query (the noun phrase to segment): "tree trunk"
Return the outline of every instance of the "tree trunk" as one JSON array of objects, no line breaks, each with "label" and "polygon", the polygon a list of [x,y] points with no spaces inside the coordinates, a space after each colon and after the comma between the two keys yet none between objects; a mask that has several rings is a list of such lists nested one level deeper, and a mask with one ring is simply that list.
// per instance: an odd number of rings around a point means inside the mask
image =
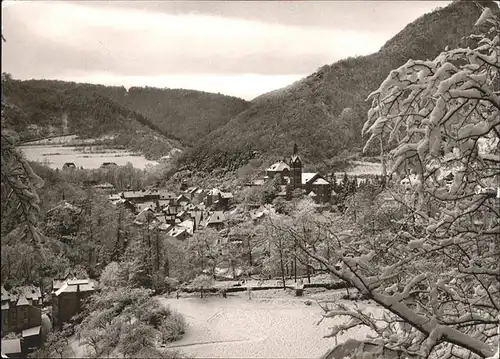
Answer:
[{"label": "tree trunk", "polygon": [[293,262],[294,266],[294,281],[296,284],[297,280],[297,252],[296,243],[294,246],[294,264]]},{"label": "tree trunk", "polygon": [[248,255],[249,261],[249,265],[251,268],[253,264],[252,251],[252,250],[250,242],[250,238],[248,238]]},{"label": "tree trunk", "polygon": [[307,257],[306,267],[307,273],[308,284],[309,283],[311,283],[310,272],[309,261],[309,257]]},{"label": "tree trunk", "polygon": [[280,259],[281,275],[282,279],[283,289],[286,289],[285,284],[285,275],[283,257],[283,252],[281,239],[279,239],[279,247]]},{"label": "tree trunk", "polygon": [[157,227],[156,229],[156,270],[158,271],[160,267],[160,255],[159,236],[159,232]]}]

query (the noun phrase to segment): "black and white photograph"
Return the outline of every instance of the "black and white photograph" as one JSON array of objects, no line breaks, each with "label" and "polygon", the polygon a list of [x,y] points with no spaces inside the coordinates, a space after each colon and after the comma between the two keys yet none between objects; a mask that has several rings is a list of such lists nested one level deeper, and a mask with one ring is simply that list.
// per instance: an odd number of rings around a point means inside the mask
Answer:
[{"label": "black and white photograph", "polygon": [[500,359],[500,0],[421,1],[399,0],[268,0],[260,1],[162,0],[2,0],[1,5],[1,354],[2,358],[339,359]]}]

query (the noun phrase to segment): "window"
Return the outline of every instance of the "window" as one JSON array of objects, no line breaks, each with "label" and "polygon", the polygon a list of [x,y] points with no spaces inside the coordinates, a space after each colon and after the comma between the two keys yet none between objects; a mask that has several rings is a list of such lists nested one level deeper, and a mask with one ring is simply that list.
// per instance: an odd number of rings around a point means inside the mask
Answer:
[{"label": "window", "polygon": [[18,309],[14,308],[13,309],[11,312],[12,323],[15,327],[17,324],[17,314],[16,310]]},{"label": "window", "polygon": [[28,307],[24,307],[23,309],[22,307],[23,317],[23,324],[28,324],[29,322],[29,309]]}]

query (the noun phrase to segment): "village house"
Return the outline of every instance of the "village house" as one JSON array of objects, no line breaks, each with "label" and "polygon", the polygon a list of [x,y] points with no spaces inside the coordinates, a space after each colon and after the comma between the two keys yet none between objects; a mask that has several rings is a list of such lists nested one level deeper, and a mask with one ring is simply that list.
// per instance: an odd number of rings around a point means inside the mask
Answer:
[{"label": "village house", "polygon": [[276,163],[275,163],[269,167],[266,171],[267,177],[272,179],[273,178],[278,174],[283,178],[285,177],[289,177],[290,173],[290,166],[283,160],[280,161]]},{"label": "village house", "polygon": [[95,291],[95,283],[89,279],[67,279],[62,282],[59,280],[53,280],[52,301],[52,306],[53,324],[54,328],[62,329],[63,323],[67,322],[75,315],[81,311],[84,300]]},{"label": "village house", "polygon": [[205,198],[205,203],[207,207],[212,206],[212,209],[217,210],[228,210],[232,202],[233,196],[231,192],[225,192],[215,188],[208,192]]},{"label": "village house", "polygon": [[156,220],[155,212],[153,211],[151,207],[147,207],[141,211],[136,217],[134,221],[134,224],[141,225],[148,223],[150,223]]},{"label": "village house", "polygon": [[39,287],[29,286],[15,288],[8,291],[2,286],[1,291],[2,319],[1,335],[3,336],[10,332],[20,333],[24,330],[41,326],[41,317],[42,295]]},{"label": "village house", "polygon": [[63,170],[73,170],[77,169],[77,167],[75,163],[71,162],[67,162],[63,164],[62,169]]},{"label": "village house", "polygon": [[187,228],[179,226],[176,226],[172,228],[167,234],[169,236],[182,241],[190,237],[190,233],[189,235]]},{"label": "village house", "polygon": [[189,199],[185,196],[182,194],[175,198],[175,203],[183,208],[189,204],[190,203],[190,199]]},{"label": "village house", "polygon": [[202,226],[208,228],[213,228],[219,231],[220,230],[224,228],[224,223],[226,219],[225,214],[221,211],[216,211],[212,213],[209,213],[204,222],[202,222]]}]

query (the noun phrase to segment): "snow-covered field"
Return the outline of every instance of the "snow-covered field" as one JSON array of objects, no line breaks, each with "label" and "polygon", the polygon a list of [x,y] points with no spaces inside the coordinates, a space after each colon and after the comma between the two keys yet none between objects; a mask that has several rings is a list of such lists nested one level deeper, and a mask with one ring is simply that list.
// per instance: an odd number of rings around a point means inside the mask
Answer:
[{"label": "snow-covered field", "polygon": [[143,169],[149,164],[154,165],[159,163],[155,161],[146,160],[144,156],[140,155],[136,155],[127,151],[120,150],[106,151],[91,153],[82,152],[80,147],[53,145],[31,145],[29,146],[20,146],[19,148],[25,155],[28,160],[47,163],[49,167],[61,169],[65,162],[74,162],[78,167],[82,167],[86,169],[92,169],[99,168],[103,162],[113,162],[120,166],[125,165],[129,162],[136,168]]},{"label": "snow-covered field", "polygon": [[[326,292],[301,298],[288,295],[282,290],[252,292],[252,300],[248,299],[246,292],[223,299],[219,297],[200,298],[194,297],[175,299],[159,297],[160,302],[178,311],[185,316],[189,326],[183,339],[169,345],[191,357],[216,358],[319,358],[335,345],[335,339],[323,338],[330,326],[346,319],[328,319],[317,325],[323,312],[314,299],[338,298],[344,291]],[[352,338],[363,339],[369,331],[365,328],[358,328],[338,337],[339,342]],[[303,302],[312,298],[312,304],[308,307]]]},{"label": "snow-covered field", "polygon": [[350,168],[346,171],[347,175],[351,176],[358,175],[381,175],[382,173],[382,167],[380,163],[369,162],[361,161],[352,161],[352,167]]}]

